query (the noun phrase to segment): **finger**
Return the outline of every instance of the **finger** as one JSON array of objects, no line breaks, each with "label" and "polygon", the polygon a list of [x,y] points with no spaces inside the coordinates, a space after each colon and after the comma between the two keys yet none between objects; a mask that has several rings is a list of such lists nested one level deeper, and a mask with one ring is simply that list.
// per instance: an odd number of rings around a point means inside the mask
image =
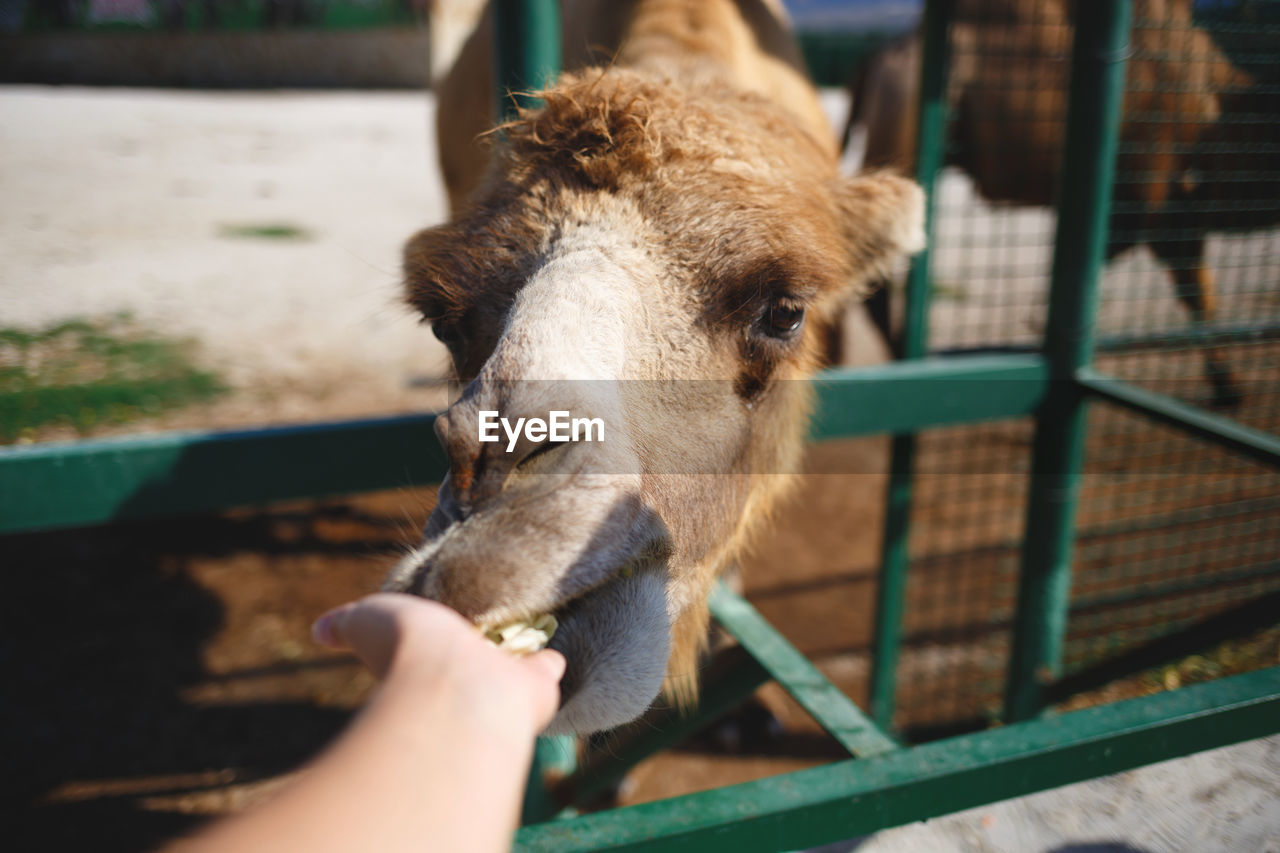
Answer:
[{"label": "finger", "polygon": [[354,602],[329,610],[316,619],[311,628],[311,634],[314,641],[327,648],[334,649],[344,649],[348,648],[342,629],[342,624],[348,611],[355,606]]},{"label": "finger", "polygon": [[330,611],[320,617],[313,627],[313,635],[318,642],[331,648],[353,650],[379,679],[385,676],[392,662],[409,634],[416,636],[416,652],[426,652],[432,660],[441,656],[451,640],[479,638],[472,625],[454,611],[438,603],[399,593],[376,593]]},{"label": "finger", "polygon": [[530,696],[530,706],[534,719],[535,730],[541,730],[549,724],[559,709],[560,696],[559,682],[564,673],[566,664],[564,657],[558,652],[549,649],[522,659],[519,664],[531,678],[527,680]]},{"label": "finger", "polygon": [[560,652],[552,649],[545,649],[523,659],[523,665],[539,674],[540,678],[549,683],[557,684],[563,676],[566,668],[566,660]]},{"label": "finger", "polygon": [[313,637],[321,644],[333,649],[351,649],[379,678],[384,675],[402,637],[407,605],[391,595],[375,594],[336,608],[322,615],[313,626]]}]

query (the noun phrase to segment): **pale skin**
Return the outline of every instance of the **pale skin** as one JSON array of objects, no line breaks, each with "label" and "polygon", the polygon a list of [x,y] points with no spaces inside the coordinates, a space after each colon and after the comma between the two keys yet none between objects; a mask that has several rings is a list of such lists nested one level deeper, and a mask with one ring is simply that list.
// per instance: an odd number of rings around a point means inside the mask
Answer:
[{"label": "pale skin", "polygon": [[559,701],[558,682],[564,670],[564,657],[550,650],[519,659],[490,645],[468,621],[441,604],[401,594],[383,592],[325,613],[312,630],[322,645],[353,650],[382,682],[373,697],[346,732],[273,799],[240,815],[221,821],[178,847],[184,850],[274,851],[284,849],[317,851],[398,850],[503,851],[510,847],[536,734],[553,718]]}]

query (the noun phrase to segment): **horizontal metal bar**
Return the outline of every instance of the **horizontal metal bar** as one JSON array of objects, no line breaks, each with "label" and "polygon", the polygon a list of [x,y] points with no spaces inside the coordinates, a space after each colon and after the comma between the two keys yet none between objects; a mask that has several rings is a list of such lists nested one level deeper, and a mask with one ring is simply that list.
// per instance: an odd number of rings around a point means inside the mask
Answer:
[{"label": "horizontal metal bar", "polygon": [[[181,432],[116,439],[50,443],[0,449],[0,533],[53,529],[259,504],[294,498],[333,495],[438,482],[447,469],[447,461],[432,432],[434,414],[230,432]],[[814,438],[856,435],[1023,414],[1043,395],[1044,380],[1037,356],[974,356],[970,358],[825,372],[819,379],[820,412],[813,429]]]},{"label": "horizontal metal bar", "polygon": [[712,614],[739,642],[822,727],[854,756],[863,758],[898,749],[898,744],[882,730],[842,692],[831,683],[813,664],[774,629],[746,600],[732,592],[722,584],[717,584],[710,597]]},{"label": "horizontal metal bar", "polygon": [[946,358],[926,358],[858,368],[844,368],[823,372],[815,381],[819,394],[819,406],[811,431],[812,438],[821,439],[883,433],[912,432],[929,427],[1025,416],[1037,410],[1048,388],[1048,370],[1044,358],[1037,354],[985,354]]},{"label": "horizontal metal bar", "polygon": [[969,734],[863,760],[846,761],[720,789],[523,829],[516,834],[515,849],[564,852],[593,850],[742,851],[794,849],[822,844],[1208,749],[1272,734],[1280,730],[1280,666],[1173,691]]},{"label": "horizontal metal bar", "polygon": [[1163,395],[1149,391],[1124,381],[1106,376],[1087,368],[1077,372],[1076,379],[1088,392],[1107,401],[1118,404],[1163,423],[1168,424],[1243,454],[1266,465],[1280,467],[1280,438],[1246,426]]},{"label": "horizontal metal bar", "polygon": [[433,433],[434,414],[232,432],[184,432],[68,443],[51,443],[7,448],[0,452],[0,533],[71,527],[146,517],[179,514],[278,501],[399,487],[438,480],[446,469],[444,455]]}]

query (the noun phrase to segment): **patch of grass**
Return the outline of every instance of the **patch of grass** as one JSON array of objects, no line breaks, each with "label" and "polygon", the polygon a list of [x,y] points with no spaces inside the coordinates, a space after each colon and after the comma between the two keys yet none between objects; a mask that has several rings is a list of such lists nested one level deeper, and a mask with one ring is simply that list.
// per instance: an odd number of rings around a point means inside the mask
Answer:
[{"label": "patch of grass", "polygon": [[0,328],[0,441],[9,442],[33,435],[38,428],[56,424],[69,425],[82,434],[101,424],[120,424],[213,398],[227,390],[215,374],[197,368],[192,361],[193,343],[157,335],[138,327],[125,314],[101,321],[73,319],[40,329]]},{"label": "patch of grass", "polygon": [[311,232],[302,227],[287,223],[255,223],[251,224],[225,224],[219,227],[219,235],[224,238],[239,239],[254,239],[288,241],[299,241],[310,240],[312,236]]}]

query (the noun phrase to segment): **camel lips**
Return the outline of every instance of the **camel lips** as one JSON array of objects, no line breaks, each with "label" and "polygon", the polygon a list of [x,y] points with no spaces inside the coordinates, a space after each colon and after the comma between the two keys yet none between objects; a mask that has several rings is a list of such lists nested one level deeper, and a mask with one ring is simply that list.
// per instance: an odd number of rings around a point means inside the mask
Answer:
[{"label": "camel lips", "polygon": [[482,629],[486,638],[496,646],[514,655],[523,656],[537,652],[546,647],[558,628],[558,622],[552,614],[544,614],[527,620],[515,620],[501,626]]}]

